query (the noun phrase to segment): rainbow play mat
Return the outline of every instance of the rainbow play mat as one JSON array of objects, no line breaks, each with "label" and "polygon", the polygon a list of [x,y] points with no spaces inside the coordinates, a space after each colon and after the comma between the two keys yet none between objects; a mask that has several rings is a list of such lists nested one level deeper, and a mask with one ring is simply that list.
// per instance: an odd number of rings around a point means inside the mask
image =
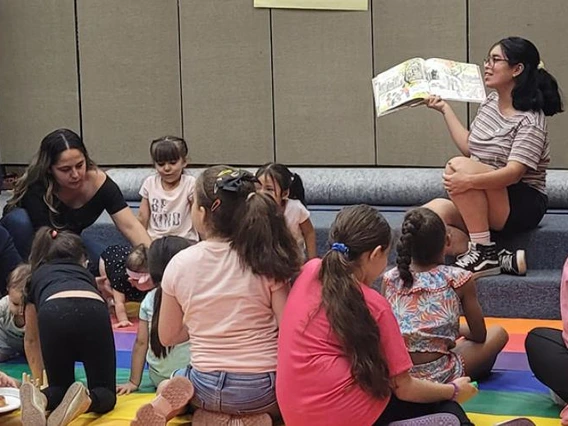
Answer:
[{"label": "rainbow play mat", "polygon": [[[524,349],[524,340],[528,331],[535,327],[552,327],[561,329],[562,325],[560,321],[487,318],[487,325],[499,324],[505,327],[510,335],[510,340],[503,353],[499,356],[491,377],[479,384],[480,394],[465,405],[472,421],[478,426],[489,426],[512,417],[522,416],[531,418],[538,426],[559,426],[559,408],[548,398],[548,390],[536,380],[530,371]],[[152,399],[154,391],[146,374],[140,391],[134,394],[119,397],[117,405],[114,411],[103,416],[85,415],[73,423],[72,426],[95,425],[121,426],[130,424],[138,407]],[[114,331],[117,350],[117,378],[120,383],[128,381],[131,351],[135,336],[135,327]],[[2,364],[2,370],[15,377],[21,377],[22,372],[29,371],[24,359],[19,359],[9,363]],[[0,425],[5,426],[21,425],[18,411],[0,417]],[[174,425],[191,425],[190,416],[177,418],[168,424]],[[77,379],[86,380],[81,367],[77,369]]]}]

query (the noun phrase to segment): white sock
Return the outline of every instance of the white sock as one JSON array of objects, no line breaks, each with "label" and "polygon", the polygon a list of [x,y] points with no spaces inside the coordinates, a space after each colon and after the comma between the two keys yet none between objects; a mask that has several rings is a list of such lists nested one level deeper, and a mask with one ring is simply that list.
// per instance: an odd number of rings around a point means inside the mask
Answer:
[{"label": "white sock", "polygon": [[478,244],[484,245],[488,245],[491,243],[490,236],[490,231],[486,231],[484,232],[474,233],[470,233],[469,235],[471,242]]}]

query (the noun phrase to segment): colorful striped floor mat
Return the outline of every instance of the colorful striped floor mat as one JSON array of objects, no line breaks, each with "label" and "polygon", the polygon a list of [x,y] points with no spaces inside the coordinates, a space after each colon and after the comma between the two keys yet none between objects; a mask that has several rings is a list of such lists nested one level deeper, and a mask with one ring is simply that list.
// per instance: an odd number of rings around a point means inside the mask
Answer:
[{"label": "colorful striped floor mat", "polygon": [[[528,331],[535,327],[547,327],[562,328],[561,321],[549,321],[487,318],[488,325],[499,324],[505,327],[510,335],[510,340],[504,352],[499,356],[491,377],[479,384],[480,390],[479,395],[465,405],[472,421],[478,426],[488,426],[512,417],[520,416],[529,417],[539,426],[559,426],[559,408],[552,403],[548,396],[548,390],[534,378],[529,369],[524,349],[524,339]],[[138,407],[151,400],[154,391],[146,374],[139,393],[120,397],[114,411],[103,416],[85,415],[73,422],[72,426],[94,425],[117,426],[129,425]],[[115,333],[117,352],[118,379],[120,383],[128,380],[131,350],[135,337],[135,327],[123,329]],[[2,364],[1,370],[15,377],[21,377],[21,373],[29,370],[23,360],[17,360],[13,362]],[[0,417],[0,425],[12,426],[21,425],[18,411]],[[175,419],[169,424],[176,425],[191,425],[189,416]],[[77,377],[81,380],[86,379],[80,366],[77,370]]]}]

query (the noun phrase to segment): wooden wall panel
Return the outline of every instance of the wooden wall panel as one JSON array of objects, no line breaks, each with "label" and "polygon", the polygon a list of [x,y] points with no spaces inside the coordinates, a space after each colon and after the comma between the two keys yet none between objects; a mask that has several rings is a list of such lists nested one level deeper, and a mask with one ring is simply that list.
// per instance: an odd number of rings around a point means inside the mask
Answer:
[{"label": "wooden wall panel", "polygon": [[184,128],[186,137],[190,143],[191,159],[196,163],[260,164],[274,159],[270,30],[270,11],[266,9],[253,9],[251,0],[180,0]]},{"label": "wooden wall panel", "polygon": [[[466,27],[466,0],[373,0],[374,46],[375,75],[407,59],[418,57],[426,59],[434,57],[463,61],[467,60]],[[450,137],[441,114],[423,107],[417,107],[385,116],[377,119],[377,165],[425,166],[442,166],[451,157],[459,154]],[[466,126],[467,116],[466,103],[452,103],[453,108]]]},{"label": "wooden wall panel", "polygon": [[276,158],[287,164],[312,165],[374,165],[374,117],[371,81],[372,77],[371,12],[347,12],[288,10],[272,10],[273,36]]},{"label": "wooden wall panel", "polygon": [[83,130],[84,137],[96,161],[105,164],[151,164],[148,147],[151,140],[166,134],[182,135],[179,62],[179,41],[177,0],[82,0],[77,2],[78,14]]},{"label": "wooden wall panel", "polygon": [[25,0],[0,0],[0,162],[5,163],[27,164],[39,147],[41,139],[52,130],[63,127],[79,131],[79,112],[75,33],[74,4],[73,0]]}]

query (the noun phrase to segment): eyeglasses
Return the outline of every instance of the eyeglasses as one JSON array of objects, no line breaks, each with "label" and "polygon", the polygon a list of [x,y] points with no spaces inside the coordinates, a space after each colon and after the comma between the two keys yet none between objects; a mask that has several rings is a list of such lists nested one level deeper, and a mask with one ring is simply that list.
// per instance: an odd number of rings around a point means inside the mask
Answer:
[{"label": "eyeglasses", "polygon": [[487,65],[492,68],[494,67],[497,62],[508,62],[508,60],[504,58],[492,57],[491,55],[490,57],[486,57],[483,61],[485,65]]}]

